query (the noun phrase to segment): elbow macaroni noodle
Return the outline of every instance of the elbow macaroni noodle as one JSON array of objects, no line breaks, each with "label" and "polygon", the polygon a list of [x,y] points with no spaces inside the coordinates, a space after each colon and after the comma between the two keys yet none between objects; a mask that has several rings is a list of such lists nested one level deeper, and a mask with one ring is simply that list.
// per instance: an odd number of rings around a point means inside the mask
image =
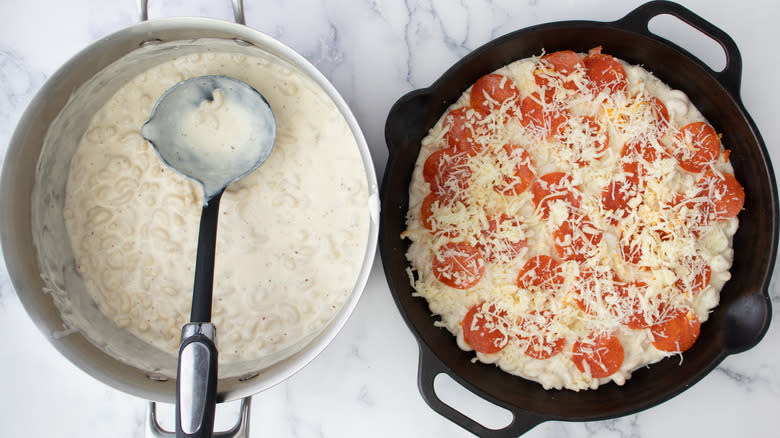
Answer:
[{"label": "elbow macaroni noodle", "polygon": [[[683,152],[666,154],[679,142],[692,142],[676,134],[705,120],[683,92],[669,88],[645,69],[616,60],[624,71],[624,89],[610,82],[598,89],[594,72],[583,65],[588,56],[576,54],[580,66],[552,71],[547,60],[564,53],[558,52],[546,57],[533,57],[515,61],[480,79],[460,96],[424,138],[412,178],[405,236],[412,242],[406,255],[411,264],[410,277],[417,296],[425,297],[432,312],[441,318],[436,324],[449,330],[462,350],[475,351],[475,360],[499,366],[502,370],[537,382],[547,389],[594,389],[610,380],[622,386],[634,370],[680,352],[690,346],[663,349],[663,327],[677,316],[671,309],[685,309],[683,321],[696,321],[696,331],[719,301],[719,293],[730,276],[732,238],[738,226],[735,211],[711,221],[713,213],[702,210],[702,193],[708,182],[734,174],[727,155],[718,144],[717,156],[701,166]],[[641,145],[647,147],[632,169],[624,158]],[[613,356],[602,356],[590,347],[621,350]],[[504,165],[509,150],[517,157],[511,166]],[[549,263],[548,278],[540,275],[542,263]],[[656,136],[653,130],[666,123],[670,127]],[[615,208],[604,206],[615,199],[625,201]],[[534,116],[544,117],[545,125],[535,126]],[[634,179],[644,181],[640,190],[630,184]],[[510,180],[519,188],[507,193]],[[482,86],[493,76],[493,88]],[[540,287],[535,281],[543,277],[547,283]],[[717,194],[711,203],[721,208]],[[698,166],[692,172],[680,166]]]},{"label": "elbow macaroni noodle", "polygon": [[215,265],[213,316],[221,362],[253,360],[284,350],[323,328],[337,314],[354,287],[366,249],[369,223],[367,179],[357,144],[345,120],[329,97],[311,79],[273,58],[224,52],[207,52],[180,57],[150,69],[123,86],[94,117],[71,162],[64,213],[79,272],[99,309],[117,324],[144,341],[176,355],[182,325],[189,321],[197,237],[203,196],[201,186],[165,167],[139,131],[162,92],[184,79],[201,75],[220,74],[235,77],[255,87],[269,101],[277,122],[277,140],[270,158],[256,171],[228,187],[221,201]]}]

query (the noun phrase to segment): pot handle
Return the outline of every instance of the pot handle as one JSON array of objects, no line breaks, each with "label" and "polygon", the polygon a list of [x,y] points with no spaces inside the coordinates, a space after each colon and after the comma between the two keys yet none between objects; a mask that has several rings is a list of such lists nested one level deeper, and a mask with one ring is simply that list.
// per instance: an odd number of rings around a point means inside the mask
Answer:
[{"label": "pot handle", "polygon": [[[488,428],[442,401],[435,392],[434,381],[439,374],[445,374],[460,383],[459,378],[422,343],[419,343],[420,354],[418,367],[418,388],[425,402],[436,412],[465,429],[480,437],[489,438],[515,438],[529,431],[537,425],[548,419],[523,410],[488,400],[510,411],[513,417],[511,423],[501,429]],[[473,393],[470,388],[465,388]]]},{"label": "pot handle", "polygon": [[[735,97],[740,95],[740,91],[742,72],[742,61],[740,52],[735,42],[727,33],[680,4],[671,1],[657,0],[643,4],[613,24],[621,28],[646,35],[656,39],[660,37],[652,33],[648,27],[650,20],[657,16],[666,14],[674,16],[701,32],[719,44],[726,54],[726,66],[722,71],[716,72],[704,63],[700,62],[705,70],[717,80]],[[673,44],[678,49],[682,48]]]},{"label": "pot handle", "polygon": [[[238,24],[246,25],[245,16],[243,6],[243,0],[231,0],[234,14],[234,21]],[[137,0],[139,14],[138,17],[141,22],[149,20],[148,13],[148,0]]]},{"label": "pot handle", "polygon": [[[242,398],[240,408],[240,416],[235,425],[228,430],[214,433],[212,437],[221,438],[249,438],[249,427],[251,408],[251,396]],[[157,406],[156,402],[149,401],[147,407],[145,436],[156,438],[176,438],[176,433],[165,429],[160,425],[157,419]]]}]

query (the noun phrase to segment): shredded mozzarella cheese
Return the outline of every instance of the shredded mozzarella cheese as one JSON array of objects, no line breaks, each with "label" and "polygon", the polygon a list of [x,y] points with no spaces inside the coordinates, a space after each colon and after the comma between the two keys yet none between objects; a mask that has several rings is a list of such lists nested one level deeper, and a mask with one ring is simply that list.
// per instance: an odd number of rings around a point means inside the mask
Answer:
[{"label": "shredded mozzarella cheese", "polygon": [[[404,237],[411,241],[407,256],[416,274],[412,279],[416,296],[424,297],[463,350],[474,349],[464,338],[462,320],[470,308],[481,303],[469,329],[493,334],[498,352],[476,352],[476,360],[496,364],[503,370],[538,382],[546,388],[593,389],[609,381],[622,385],[636,369],[677,353],[655,349],[648,327],[669,321],[675,309],[688,309],[689,318],[703,322],[716,304],[732,261],[731,239],[736,231],[737,219],[716,220],[714,203],[723,196],[711,180],[699,187],[700,176],[681,169],[675,157],[681,147],[690,147],[691,138],[676,136],[682,126],[705,119],[682,92],[671,89],[643,68],[622,63],[628,81],[623,92],[594,91],[583,65],[563,75],[543,56],[516,61],[493,72],[503,76],[501,88],[511,80],[520,92],[518,98],[499,101],[483,89],[484,101],[494,110],[478,116],[469,108],[470,90],[466,90],[424,138],[410,188],[410,205]],[[582,373],[572,361],[572,345],[579,340],[588,351],[591,332],[615,333],[625,352],[618,370],[606,378],[593,378],[589,364]],[[428,156],[447,147],[459,151],[456,176],[430,184],[423,180],[422,170]],[[446,271],[433,272],[432,262],[442,247],[453,241],[465,243],[478,250],[483,258],[461,253],[452,259],[467,261],[447,265]],[[435,191],[447,193],[432,204],[428,229],[422,222],[421,201]],[[706,168],[717,176],[734,172],[725,153]],[[448,139],[458,131],[467,133],[478,147],[467,150],[452,145]],[[527,263],[536,256],[550,256],[557,265],[527,270]],[[455,127],[452,111],[465,108],[463,127]],[[541,123],[531,123],[524,100],[534,107]],[[458,291],[477,271],[483,271],[477,283]],[[605,208],[604,198],[624,201],[615,209]],[[542,176],[561,171],[567,178],[547,180]],[[442,283],[436,276],[454,280],[455,288]],[[608,352],[592,353],[596,357],[607,357]],[[535,186],[520,190],[532,181]]]}]

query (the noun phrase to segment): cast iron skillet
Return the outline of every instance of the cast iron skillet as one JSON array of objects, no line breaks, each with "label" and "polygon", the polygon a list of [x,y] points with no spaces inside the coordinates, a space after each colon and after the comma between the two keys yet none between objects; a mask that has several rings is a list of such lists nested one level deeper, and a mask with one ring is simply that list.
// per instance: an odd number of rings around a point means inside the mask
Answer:
[{"label": "cast iron skillet", "polygon": [[[534,26],[508,34],[481,47],[460,60],[429,88],[414,91],[401,98],[390,110],[385,131],[389,157],[381,188],[382,206],[379,245],[386,276],[395,301],[407,324],[418,340],[420,351],[418,386],[426,402],[436,411],[468,430],[480,436],[517,436],[546,420],[588,421],[621,416],[648,408],[675,396],[701,379],[728,355],[744,351],[757,344],[769,326],[771,315],[768,287],[777,250],[778,230],[778,198],[774,175],[765,146],[756,127],[740,101],[741,57],[734,41],[722,31],[680,5],[663,0],[642,5],[622,19],[612,22],[568,21]],[[539,384],[502,372],[496,366],[470,362],[474,354],[459,349],[453,337],[446,329],[437,327],[424,299],[412,297],[405,256],[409,242],[401,238],[408,206],[408,188],[422,138],[446,109],[479,77],[515,60],[546,52],[567,49],[583,52],[600,44],[606,52],[633,64],[643,65],[671,87],[685,91],[704,115],[723,135],[723,143],[732,149],[731,159],[738,179],[745,187],[746,199],[733,245],[735,257],[731,279],[722,291],[720,304],[703,325],[698,342],[685,354],[682,363],[675,357],[637,370],[624,386],[606,385],[595,391],[545,391]],[[672,14],[718,42],[726,52],[727,64],[723,71],[715,72],[682,48],[651,33],[647,25],[652,18],[662,14]],[[514,420],[502,430],[488,429],[442,402],[433,389],[434,377],[441,373],[446,374],[477,395],[512,412]]]}]

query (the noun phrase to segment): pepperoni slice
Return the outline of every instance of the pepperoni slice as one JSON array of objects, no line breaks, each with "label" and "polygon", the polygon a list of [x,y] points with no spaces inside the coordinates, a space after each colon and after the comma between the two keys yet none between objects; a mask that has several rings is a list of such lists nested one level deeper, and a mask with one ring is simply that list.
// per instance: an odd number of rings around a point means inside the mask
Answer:
[{"label": "pepperoni slice", "polygon": [[601,53],[601,47],[599,46],[590,50],[583,60],[586,70],[586,74],[590,80],[592,89],[597,93],[606,90],[614,93],[625,89],[627,84],[626,77],[626,73],[621,63],[611,56]]},{"label": "pepperoni slice", "polygon": [[461,242],[449,242],[441,246],[441,247],[433,259],[432,265],[434,276],[441,282],[451,287],[459,289],[467,289],[477,284],[481,279],[485,269],[485,263],[479,251],[469,244]]},{"label": "pepperoni slice", "polygon": [[708,222],[728,219],[736,217],[743,208],[745,199],[745,193],[743,188],[733,174],[726,173],[718,175],[711,171],[707,171],[701,179],[696,183],[700,190],[696,198],[705,198],[706,205],[702,206],[706,213]]},{"label": "pepperoni slice", "polygon": [[585,70],[580,55],[570,50],[564,50],[555,52],[542,56],[536,70],[534,72],[534,78],[537,85],[544,90],[545,97],[549,100],[553,98],[558,83],[561,83],[564,88],[571,90],[576,90],[578,86],[571,80],[565,78],[579,69]]},{"label": "pepperoni slice", "polygon": [[464,317],[461,323],[464,339],[475,351],[488,354],[499,352],[508,344],[508,338],[507,334],[509,325],[506,320],[506,311],[497,308],[492,304],[488,306],[483,302],[475,305],[471,307]]},{"label": "pepperoni slice", "polygon": [[549,310],[545,310],[541,311],[533,310],[520,320],[518,324],[519,330],[518,337],[521,342],[521,348],[527,356],[540,360],[546,360],[562,351],[566,340],[562,337],[550,337],[550,326],[555,318],[555,314]]},{"label": "pepperoni slice", "polygon": [[560,134],[563,126],[569,118],[569,111],[565,108],[558,106],[551,102],[543,104],[539,94],[535,92],[531,95],[525,97],[521,103],[521,117],[520,121],[523,126],[541,137],[546,137]]},{"label": "pepperoni slice", "polygon": [[464,190],[468,188],[472,174],[469,164],[469,155],[465,152],[459,151],[453,147],[449,147],[435,151],[425,161],[423,167],[423,179],[430,184],[431,191],[443,196],[456,196]]},{"label": "pepperoni slice", "polygon": [[436,202],[440,202],[439,197],[433,193],[429,193],[423,200],[421,207],[421,220],[424,227],[429,230],[434,231],[434,225],[431,219],[432,219],[433,215],[432,210]]},{"label": "pepperoni slice", "polygon": [[565,260],[573,260],[582,263],[597,253],[599,244],[602,238],[602,233],[591,221],[587,216],[571,214],[553,233],[553,244],[559,256]]},{"label": "pepperoni slice", "polygon": [[617,337],[614,333],[602,331],[592,333],[585,338],[580,339],[573,344],[572,360],[579,371],[583,373],[590,373],[592,378],[602,378],[610,376],[619,370],[623,363],[625,353],[622,345]]},{"label": "pepperoni slice", "polygon": [[576,158],[575,162],[581,167],[588,165],[602,158],[607,150],[609,145],[609,134],[602,124],[597,121],[594,117],[586,116],[568,119],[567,123],[563,126],[562,131],[558,136],[560,141],[567,146],[573,151]]},{"label": "pepperoni slice", "polygon": [[626,143],[621,150],[621,158],[627,161],[637,161],[654,162],[658,157],[657,150],[650,145],[645,141],[640,140]]},{"label": "pepperoni slice", "polygon": [[491,263],[506,262],[513,260],[527,245],[527,241],[522,222],[516,217],[503,214],[497,219],[493,217],[488,217],[488,228],[482,231],[480,240],[476,247],[483,255],[486,262]]},{"label": "pepperoni slice", "polygon": [[451,111],[446,115],[443,124],[443,129],[446,129],[444,138],[448,145],[457,149],[460,151],[464,151],[473,156],[483,149],[483,145],[476,140],[482,132],[482,128],[478,124],[482,117],[477,111],[470,107],[462,107]]},{"label": "pepperoni slice", "polygon": [[635,209],[631,205],[631,201],[635,198],[640,195],[642,191],[639,178],[639,163],[635,161],[631,161],[622,163],[623,173],[618,175],[610,181],[601,193],[601,205],[608,214],[613,224],[617,222],[616,220],[624,218],[630,214]]},{"label": "pepperoni slice", "polygon": [[658,349],[663,351],[676,353],[683,352],[691,348],[698,338],[700,331],[700,322],[698,318],[691,310],[687,309],[676,308],[664,311],[665,315],[662,322],[656,324],[651,327],[652,344]]},{"label": "pepperoni slice", "polygon": [[639,265],[643,254],[641,243],[634,236],[641,236],[644,228],[640,226],[635,233],[626,235],[622,230],[620,235],[619,246],[621,258],[626,262],[635,265]]},{"label": "pepperoni slice", "polygon": [[647,319],[640,300],[639,296],[644,293],[647,288],[647,284],[643,282],[620,282],[615,283],[616,289],[616,298],[611,307],[612,314],[617,317],[621,323],[632,329],[642,329],[650,327],[650,323]]},{"label": "pepperoni slice", "polygon": [[626,172],[628,170],[627,166],[633,166],[632,169],[638,170],[638,176],[643,177],[647,175],[646,167],[656,161],[668,156],[663,150],[659,150],[653,147],[647,140],[643,139],[626,143],[621,151],[621,164]]},{"label": "pepperoni slice", "polygon": [[524,289],[535,287],[540,287],[547,290],[556,290],[563,284],[564,280],[563,272],[560,265],[557,261],[546,255],[538,255],[528,260],[521,269],[517,278],[517,286]]},{"label": "pepperoni slice", "polygon": [[581,311],[592,315],[596,314],[596,303],[603,301],[603,297],[609,295],[614,289],[614,284],[615,274],[611,269],[605,270],[583,269],[578,276],[577,289],[577,296],[574,300]]},{"label": "pepperoni slice", "polygon": [[458,236],[459,232],[456,226],[441,222],[439,222],[433,213],[433,208],[454,208],[454,202],[460,202],[451,198],[444,197],[434,193],[429,193],[423,200],[421,207],[421,220],[424,227],[436,235],[441,235],[452,239]]},{"label": "pepperoni slice", "polygon": [[573,181],[571,176],[562,172],[551,172],[540,177],[535,181],[531,188],[533,198],[533,202],[536,208],[541,211],[543,218],[547,218],[549,214],[550,203],[557,200],[563,201],[575,208],[579,208],[581,195],[579,189],[573,185]]},{"label": "pepperoni slice", "polygon": [[704,122],[694,122],[682,127],[672,143],[672,148],[671,153],[678,161],[680,167],[689,172],[698,173],[702,171],[711,163],[717,159],[720,155],[721,144],[718,135],[712,126]]},{"label": "pepperoni slice", "polygon": [[[718,175],[711,171],[707,171],[697,184],[700,189],[692,198],[681,194],[676,194],[668,204],[670,208],[677,210],[677,220],[684,223],[692,234],[697,237],[704,231],[706,226],[715,221],[726,220],[737,216],[744,204],[745,196],[744,190],[733,174],[726,174]],[[687,213],[682,209],[687,207]]]},{"label": "pepperoni slice", "polygon": [[691,198],[687,197],[683,194],[677,194],[667,203],[667,207],[674,210],[674,218],[677,223],[684,225],[684,229],[696,238],[700,237],[711,220],[711,213],[713,209],[712,203],[704,197],[697,197]]},{"label": "pepperoni slice", "polygon": [[[519,92],[513,81],[505,76],[497,74],[489,74],[480,78],[473,84],[470,95],[470,105],[484,116],[501,107],[505,104],[512,104],[519,96]],[[510,116],[513,112],[510,109]]]},{"label": "pepperoni slice", "polygon": [[675,283],[675,287],[681,291],[695,295],[700,293],[710,284],[711,276],[711,268],[703,258],[697,255],[682,258],[679,265],[684,275],[677,275],[680,277]]},{"label": "pepperoni slice", "polygon": [[495,154],[500,174],[500,182],[494,185],[494,190],[499,193],[509,196],[513,196],[518,195],[526,190],[530,185],[535,175],[533,169],[530,155],[523,148],[518,145],[512,144],[506,144]]},{"label": "pepperoni slice", "polygon": [[625,144],[622,149],[620,163],[623,172],[632,178],[632,182],[639,183],[640,190],[644,187],[648,174],[648,167],[653,165],[656,161],[666,157],[665,151],[660,151],[645,139],[634,141]]},{"label": "pepperoni slice", "polygon": [[670,127],[668,109],[662,101],[655,96],[651,96],[648,101],[655,119],[655,128],[657,139],[663,137],[668,131]]}]

